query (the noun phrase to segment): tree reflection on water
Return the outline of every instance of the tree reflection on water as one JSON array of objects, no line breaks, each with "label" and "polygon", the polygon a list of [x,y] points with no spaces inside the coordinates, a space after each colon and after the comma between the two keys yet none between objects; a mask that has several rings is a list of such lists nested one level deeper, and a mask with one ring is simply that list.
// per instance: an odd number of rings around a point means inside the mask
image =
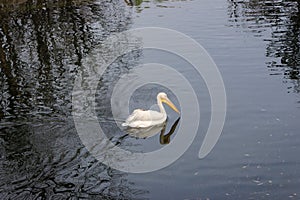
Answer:
[{"label": "tree reflection on water", "polygon": [[127,181],[126,175],[102,165],[89,155],[78,139],[71,115],[71,96],[74,79],[77,73],[84,73],[82,64],[82,60],[93,47],[105,39],[110,33],[122,31],[128,29],[131,23],[131,15],[124,1],[74,1],[64,0],[60,1],[42,0],[20,0],[18,1],[0,1],[0,125],[0,199],[76,199],[80,198],[93,199],[135,199],[145,192],[134,188],[134,184]]},{"label": "tree reflection on water", "polygon": [[258,37],[262,37],[261,32],[271,30],[271,38],[262,38],[267,42],[266,53],[267,57],[272,58],[267,63],[272,75],[278,74],[283,75],[286,82],[291,82],[293,86],[288,89],[299,94],[300,90],[300,81],[299,83],[300,75],[299,73],[300,69],[300,54],[299,50],[300,42],[300,1],[295,1],[291,0],[287,1],[276,0],[266,1],[255,1],[257,0],[240,1],[230,0],[228,10],[229,19],[231,26],[241,27],[247,31],[251,32]]}]

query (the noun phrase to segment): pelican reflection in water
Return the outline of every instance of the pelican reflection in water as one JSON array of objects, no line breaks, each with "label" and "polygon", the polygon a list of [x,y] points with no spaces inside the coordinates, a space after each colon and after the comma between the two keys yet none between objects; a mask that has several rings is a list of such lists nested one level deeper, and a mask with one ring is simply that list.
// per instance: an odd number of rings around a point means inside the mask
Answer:
[{"label": "pelican reflection in water", "polygon": [[160,112],[151,110],[147,110],[137,109],[133,111],[133,112],[126,120],[122,125],[123,126],[135,128],[145,128],[150,127],[150,128],[157,125],[162,125],[166,122],[167,116],[167,115],[162,103],[165,103],[178,113],[180,113],[176,107],[169,99],[165,93],[161,92],[157,94],[157,103],[160,110]]},{"label": "pelican reflection in water", "polygon": [[163,144],[169,144],[171,135],[173,134],[180,120],[180,116],[174,123],[171,128],[169,132],[166,134],[165,135],[166,126],[167,122],[166,121],[162,124],[157,125],[145,128],[133,128],[129,127],[125,130],[128,134],[129,135],[138,138],[143,138],[143,139],[154,136],[160,132],[160,143]]}]

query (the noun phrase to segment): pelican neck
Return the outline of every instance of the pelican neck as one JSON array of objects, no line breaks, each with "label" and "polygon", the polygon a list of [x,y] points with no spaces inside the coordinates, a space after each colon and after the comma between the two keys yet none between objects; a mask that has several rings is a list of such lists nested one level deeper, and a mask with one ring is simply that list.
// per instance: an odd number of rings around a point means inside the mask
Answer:
[{"label": "pelican neck", "polygon": [[157,98],[157,103],[161,113],[166,114],[166,112],[162,103],[161,99],[158,97]]}]

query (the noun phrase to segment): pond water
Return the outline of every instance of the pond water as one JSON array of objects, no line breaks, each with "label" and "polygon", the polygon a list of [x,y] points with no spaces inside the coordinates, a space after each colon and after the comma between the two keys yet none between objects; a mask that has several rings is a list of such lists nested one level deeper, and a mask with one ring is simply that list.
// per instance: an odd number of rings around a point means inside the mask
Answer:
[{"label": "pond water", "polygon": [[[72,1],[28,0],[0,1],[0,181],[0,199],[299,199],[300,191],[300,159],[298,154],[300,150],[300,94],[299,72],[300,68],[300,1],[289,1],[215,0],[125,1],[76,0]],[[110,103],[111,96],[118,79],[142,63],[160,63],[171,66],[187,78],[196,92],[201,112],[200,124],[195,140],[185,153],[171,165],[157,171],[139,174],[127,173],[110,168],[95,159],[84,146],[78,135],[72,113],[72,93],[75,79],[93,74],[87,67],[87,63],[95,64],[91,56],[102,50],[104,58],[112,53],[109,49],[101,48],[101,44],[110,35],[134,28],[149,27],[163,27],[179,31],[194,39],[204,47],[217,65],[223,78],[227,97],[227,109],[225,125],[222,134],[213,150],[203,159],[198,159],[198,153],[208,127],[211,115],[211,104],[208,90],[203,79],[186,60],[163,51],[151,49],[136,50],[119,57],[107,68],[96,89],[95,111],[99,122],[108,137],[122,148],[137,152],[148,152],[164,147],[159,134],[146,139],[138,139],[127,136],[123,129],[119,128],[113,118]],[[157,84],[151,83],[137,89],[132,96],[129,109],[154,107],[156,94],[160,91],[165,91],[174,104],[178,106],[180,101],[170,89]],[[166,135],[179,116],[167,108],[168,118]],[[169,139],[171,143],[177,134],[176,129]],[[186,120],[180,119],[178,126]],[[126,84],[123,91],[127,92]]]}]

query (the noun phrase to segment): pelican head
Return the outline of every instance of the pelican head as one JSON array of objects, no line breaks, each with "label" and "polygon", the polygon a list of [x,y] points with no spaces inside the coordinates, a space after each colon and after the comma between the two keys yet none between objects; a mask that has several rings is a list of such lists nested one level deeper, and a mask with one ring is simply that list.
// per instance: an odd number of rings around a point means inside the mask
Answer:
[{"label": "pelican head", "polygon": [[157,97],[157,101],[160,102],[165,103],[176,112],[180,114],[179,110],[177,109],[175,105],[171,102],[167,96],[167,94],[163,92],[159,92],[161,93],[158,93]]}]

